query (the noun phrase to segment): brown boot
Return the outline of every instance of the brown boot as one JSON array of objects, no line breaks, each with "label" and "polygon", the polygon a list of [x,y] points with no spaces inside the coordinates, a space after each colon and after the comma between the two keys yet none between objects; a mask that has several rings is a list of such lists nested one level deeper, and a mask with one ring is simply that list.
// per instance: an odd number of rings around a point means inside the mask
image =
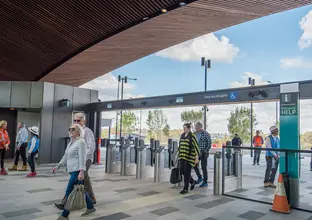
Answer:
[{"label": "brown boot", "polygon": [[27,165],[23,165],[20,169],[17,170],[19,171],[27,171]]},{"label": "brown boot", "polygon": [[12,171],[17,171],[18,169],[17,170],[17,165],[13,165],[12,167],[7,170]]}]

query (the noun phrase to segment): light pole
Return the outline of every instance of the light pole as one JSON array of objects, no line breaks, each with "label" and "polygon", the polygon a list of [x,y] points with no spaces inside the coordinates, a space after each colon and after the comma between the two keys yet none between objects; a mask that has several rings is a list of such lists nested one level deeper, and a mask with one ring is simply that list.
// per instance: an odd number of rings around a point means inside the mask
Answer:
[{"label": "light pole", "polygon": [[[115,139],[117,139],[118,127],[118,109],[116,112],[116,122],[115,135]],[[118,81],[117,96],[117,100],[119,100],[119,95],[120,81],[121,77],[122,76],[118,75]]]},{"label": "light pole", "polygon": [[[206,60],[205,57],[202,57],[201,60],[201,66],[203,66],[205,70],[205,80],[204,87],[206,93],[207,90],[207,70],[210,69],[211,69],[211,60]],[[208,105],[204,105],[202,110],[204,111],[204,130],[208,129],[207,128],[207,111],[209,110],[207,106]]]},{"label": "light pole", "polygon": [[[253,147],[253,102],[251,102],[251,117],[250,115],[251,119],[250,127],[251,131],[251,147]],[[251,87],[255,86],[255,79],[254,79],[250,77],[249,76],[248,82]],[[250,153],[251,157],[253,157],[253,153],[252,149]]]},{"label": "light pole", "polygon": [[[127,83],[129,79],[130,80],[137,81],[137,79],[135,78],[130,78],[126,76],[124,77],[118,76],[118,82],[122,81],[121,82],[121,100],[123,100],[123,95],[124,89],[123,91],[124,85],[124,83]],[[122,109],[120,112],[120,139],[122,135]]]},{"label": "light pole", "polygon": [[[278,101],[276,101],[275,105],[276,103],[276,127],[278,123]],[[274,84],[270,81],[267,81],[267,83],[272,84]]]}]

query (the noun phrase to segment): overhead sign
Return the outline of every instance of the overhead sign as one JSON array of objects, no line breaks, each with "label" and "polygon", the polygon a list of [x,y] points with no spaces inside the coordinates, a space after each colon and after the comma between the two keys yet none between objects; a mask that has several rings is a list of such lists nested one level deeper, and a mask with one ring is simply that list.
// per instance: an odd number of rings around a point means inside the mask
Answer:
[{"label": "overhead sign", "polygon": [[236,100],[237,98],[238,92],[234,91],[235,92],[226,93],[222,93],[218,94],[208,95],[204,96],[205,99],[213,100],[218,99],[225,99]]}]

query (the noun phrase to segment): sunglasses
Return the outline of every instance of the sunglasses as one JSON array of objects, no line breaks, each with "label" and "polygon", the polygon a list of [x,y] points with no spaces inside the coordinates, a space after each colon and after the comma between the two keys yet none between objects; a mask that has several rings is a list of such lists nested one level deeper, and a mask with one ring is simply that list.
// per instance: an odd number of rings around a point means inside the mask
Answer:
[{"label": "sunglasses", "polygon": [[81,122],[81,120],[72,120],[77,123]]},{"label": "sunglasses", "polygon": [[69,128],[69,132],[73,132],[77,129],[74,128]]}]

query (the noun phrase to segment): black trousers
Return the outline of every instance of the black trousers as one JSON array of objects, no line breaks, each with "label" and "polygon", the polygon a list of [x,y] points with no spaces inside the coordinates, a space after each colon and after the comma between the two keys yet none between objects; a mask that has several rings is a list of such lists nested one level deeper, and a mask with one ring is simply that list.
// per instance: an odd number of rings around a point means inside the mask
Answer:
[{"label": "black trousers", "polygon": [[4,161],[6,150],[4,149],[0,149],[0,155],[1,165],[1,169],[4,168]]},{"label": "black trousers", "polygon": [[28,163],[31,169],[31,172],[35,172],[35,160],[34,162],[35,158],[35,157],[38,152],[38,151],[34,152],[33,151],[30,155],[29,153],[28,159]]},{"label": "black trousers", "polygon": [[27,143],[23,143],[20,147],[20,149],[18,150],[16,150],[15,160],[14,164],[17,165],[18,165],[19,157],[21,156],[23,161],[23,165],[27,165],[26,152],[26,150],[28,145]]},{"label": "black trousers", "polygon": [[188,162],[188,161],[182,159],[178,162],[180,162],[180,172],[182,176],[183,174],[184,182],[184,190],[188,190],[189,186],[189,183],[193,184],[194,182],[194,181],[191,175],[191,171],[192,167]]},{"label": "black trousers", "polygon": [[[208,154],[206,153],[202,153],[199,158],[201,165],[201,169],[202,167],[204,182],[206,182],[207,184],[208,179],[207,164]],[[202,174],[201,176],[198,166],[199,166],[199,162],[194,168],[194,169],[196,173],[198,178],[200,179],[202,178]]]}]

